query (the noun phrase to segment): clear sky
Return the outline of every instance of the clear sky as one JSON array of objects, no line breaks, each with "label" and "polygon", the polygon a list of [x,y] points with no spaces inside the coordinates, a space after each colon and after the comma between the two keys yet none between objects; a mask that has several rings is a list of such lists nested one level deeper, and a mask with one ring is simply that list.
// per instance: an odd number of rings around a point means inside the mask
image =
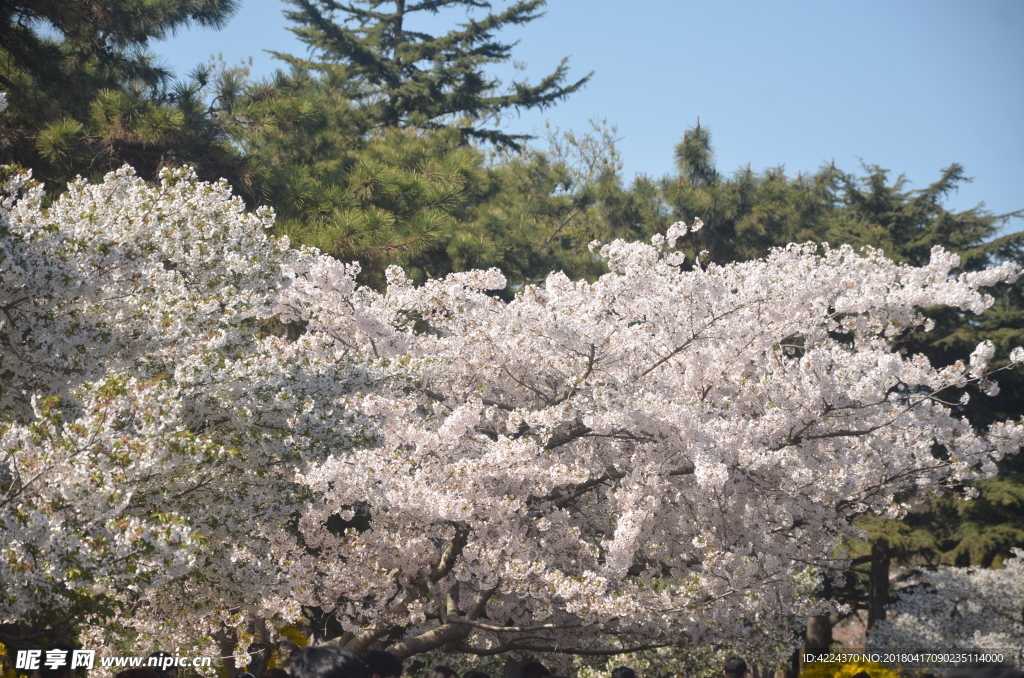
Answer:
[{"label": "clear sky", "polygon": [[[571,76],[596,72],[586,88],[548,111],[524,114],[506,125],[510,133],[536,133],[547,119],[558,127],[585,130],[590,119],[604,119],[617,126],[626,178],[638,173],[660,176],[674,170],[673,152],[684,131],[698,120],[711,130],[719,170],[732,171],[749,163],[756,170],[783,165],[789,173],[812,171],[833,159],[840,170],[857,171],[862,161],[904,174],[918,188],[936,180],[941,169],[958,161],[975,180],[950,198],[949,205],[963,209],[984,202],[992,212],[1003,213],[1024,209],[1024,0],[858,0],[854,2],[704,0],[549,0],[545,16],[526,26],[507,29],[501,38],[520,42],[513,57],[527,64],[526,76],[535,82],[552,71],[563,57],[570,57]],[[287,29],[282,0],[241,0],[242,6],[225,30],[192,29],[151,47],[179,75],[216,53],[232,64],[252,57],[254,75],[266,75],[279,65],[264,49],[303,55],[306,49]],[[464,10],[429,18],[423,29],[436,34],[465,19]],[[1008,226],[1015,231],[1024,228],[1020,218]],[[506,6],[505,0],[493,0],[496,11]],[[512,70],[494,72],[506,80]]]}]

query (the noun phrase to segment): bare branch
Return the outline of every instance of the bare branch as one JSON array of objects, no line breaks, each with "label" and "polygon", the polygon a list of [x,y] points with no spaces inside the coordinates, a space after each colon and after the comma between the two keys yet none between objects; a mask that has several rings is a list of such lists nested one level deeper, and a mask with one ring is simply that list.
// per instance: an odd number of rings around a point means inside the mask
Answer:
[{"label": "bare branch", "polygon": [[468,537],[471,531],[468,525],[464,523],[456,523],[455,535],[442,554],[440,561],[436,566],[432,566],[429,578],[432,582],[438,582],[450,573],[458,558],[462,553],[468,542]]},{"label": "bare branch", "polygon": [[584,624],[545,624],[533,626],[501,626],[479,622],[467,619],[451,619],[448,623],[459,625],[465,625],[484,630],[495,632],[504,632],[523,633],[540,631],[545,630],[558,630],[565,629],[582,628]]},{"label": "bare branch", "polygon": [[[605,482],[625,477],[628,471],[622,471],[610,466],[602,476],[591,479],[577,485],[562,486],[554,489],[546,495],[539,497],[529,497],[527,504],[535,504],[553,500],[555,508],[563,508],[579,497]],[[693,474],[695,469],[690,462],[681,467],[663,474],[667,477],[672,477]]]},{"label": "bare branch", "polygon": [[556,426],[544,446],[544,449],[550,450],[568,443],[583,437],[593,430],[584,424],[579,417],[575,420],[570,422],[564,422]]},{"label": "bare branch", "polygon": [[[484,398],[481,402],[485,405],[491,407],[495,407],[504,411],[513,411],[517,408],[511,405],[490,399]],[[421,392],[429,398],[437,402],[446,402],[446,397],[438,393],[427,388],[421,388]]]},{"label": "bare branch", "polygon": [[457,651],[480,656],[491,656],[512,651],[539,652],[550,652],[564,654],[588,656],[612,656],[671,646],[676,643],[655,643],[615,649],[565,648],[554,642],[544,645],[517,642],[513,640],[492,648],[478,648],[463,644],[458,647]]},{"label": "bare branch", "polygon": [[344,647],[357,655],[361,654],[375,641],[391,632],[393,627],[372,625],[365,631],[357,635],[346,643]]},{"label": "bare branch", "polygon": [[586,369],[584,373],[577,382],[566,392],[558,395],[548,402],[549,407],[559,404],[572,397],[578,390],[578,385],[586,381],[592,373],[596,362],[596,345],[590,343],[588,355],[588,361]]},{"label": "bare branch", "polygon": [[[706,338],[694,333],[688,340],[657,361],[647,369],[639,375],[640,379],[656,369],[699,339]],[[745,306],[739,306],[711,319],[708,323],[702,330],[706,330],[712,326],[718,321],[736,312],[745,307]]]},{"label": "bare branch", "polygon": [[563,228],[567,225],[581,212],[581,208],[577,207],[562,221],[545,241],[542,246],[547,246],[557,235]]},{"label": "bare branch", "polygon": [[[404,639],[386,648],[401,661],[411,656],[439,648],[445,645],[453,643],[459,643],[470,635],[473,627],[467,624],[457,624],[455,619],[449,618],[448,622],[415,637]],[[496,591],[496,587],[479,592],[464,619],[472,622],[483,614],[487,603]]]}]

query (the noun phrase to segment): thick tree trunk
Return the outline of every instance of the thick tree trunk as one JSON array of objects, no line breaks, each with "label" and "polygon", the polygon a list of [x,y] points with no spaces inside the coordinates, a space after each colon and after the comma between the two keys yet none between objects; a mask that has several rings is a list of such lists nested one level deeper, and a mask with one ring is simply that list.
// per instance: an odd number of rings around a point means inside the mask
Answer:
[{"label": "thick tree trunk", "polygon": [[232,678],[243,670],[236,665],[233,655],[237,641],[237,637],[232,629],[227,629],[223,627],[211,635],[217,643],[222,659],[223,666],[225,674],[228,678]]},{"label": "thick tree trunk", "polygon": [[830,615],[826,614],[809,617],[807,622],[805,640],[805,647],[807,652],[812,653],[819,653],[828,652],[832,643],[832,623]]},{"label": "thick tree trunk", "polygon": [[872,629],[878,621],[886,620],[886,606],[889,602],[889,575],[891,556],[888,543],[885,539],[879,539],[872,542],[870,570],[868,618],[867,629]]},{"label": "thick tree trunk", "polygon": [[791,654],[790,665],[786,673],[787,678],[798,678],[801,670],[801,660],[799,647]]},{"label": "thick tree trunk", "polygon": [[444,624],[421,635],[403,640],[386,649],[402,661],[413,655],[440,648],[448,643],[461,641],[470,635],[473,630],[471,626],[448,624]]}]

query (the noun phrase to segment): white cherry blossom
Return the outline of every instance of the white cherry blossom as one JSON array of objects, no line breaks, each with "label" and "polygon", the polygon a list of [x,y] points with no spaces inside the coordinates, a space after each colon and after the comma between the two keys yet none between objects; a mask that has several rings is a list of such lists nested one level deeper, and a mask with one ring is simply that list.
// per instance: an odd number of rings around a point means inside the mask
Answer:
[{"label": "white cherry blossom", "polygon": [[[385,295],[356,284],[358,268],[267,236],[271,213],[248,214],[223,184],[203,184],[187,171],[166,172],[159,186],[147,186],[125,168],[96,185],[78,182],[48,210],[28,179],[9,175],[0,212],[0,544],[0,623],[13,623],[84,600],[115,606],[117,618],[93,617],[82,638],[96,645],[131,631],[138,647],[204,647],[230,656],[257,638],[276,641],[282,625],[316,617],[320,641],[331,617],[345,633],[334,640],[359,651],[378,641],[402,657],[438,649],[484,654],[508,651],[608,652],[670,645],[786,648],[795,619],[819,609],[813,595],[822,578],[844,567],[832,557],[853,516],[868,511],[899,516],[901,492],[931,493],[993,474],[996,460],[1020,450],[1024,426],[1005,421],[982,433],[951,415],[946,392],[978,383],[991,391],[990,346],[980,346],[969,362],[943,366],[893,350],[899,336],[927,324],[919,309],[943,304],[980,314],[992,303],[981,288],[1017,279],[1012,265],[953,277],[958,258],[937,248],[924,268],[894,264],[878,252],[794,244],[758,261],[726,266],[687,264],[666,242],[594,244],[612,271],[592,284],[556,273],[506,303],[492,293],[506,285],[500,271],[469,271],[415,286],[393,267]],[[291,340],[265,331],[272,324],[291,327]],[[669,240],[693,229],[675,224]]]},{"label": "white cherry blossom", "polygon": [[[248,214],[224,184],[201,183],[188,171],[166,172],[159,186],[147,186],[126,167],[94,186],[80,180],[49,208],[41,208],[41,189],[24,176],[8,176],[0,215],[0,624],[28,622],[56,611],[82,616],[99,608],[140,610],[138,619],[147,619],[158,596],[188,609],[203,601],[202,615],[218,614],[226,599],[267,605],[282,586],[280,565],[270,554],[284,522],[309,492],[294,479],[297,470],[374,436],[367,423],[343,403],[365,372],[313,335],[296,342],[260,335],[260,323],[271,317],[278,292],[289,284],[283,267],[309,256],[267,235],[272,213]],[[169,618],[179,614],[181,608],[166,607]]]},{"label": "white cherry blossom", "polygon": [[901,593],[897,601],[888,608],[888,619],[879,623],[870,634],[869,644],[880,649],[893,648],[909,651],[960,651],[973,650],[1007,652],[1006,663],[1018,662],[1024,658],[1024,550],[1013,549],[1014,556],[999,569],[975,567],[960,568],[946,567],[933,572],[922,572],[923,582]]},{"label": "white cherry blossom", "polygon": [[[902,513],[897,492],[928,493],[993,474],[996,460],[1019,449],[1024,431],[1018,423],[999,423],[984,435],[951,415],[943,394],[984,378],[990,346],[981,345],[969,365],[933,366],[922,356],[901,356],[892,345],[905,332],[926,323],[919,309],[940,303],[979,313],[992,302],[979,288],[1017,279],[1013,266],[950,277],[958,258],[937,248],[922,269],[895,264],[878,252],[793,245],[756,262],[685,270],[658,238],[654,245],[620,242],[596,247],[613,271],[593,284],[551,274],[542,287],[526,287],[508,304],[488,293],[505,285],[499,271],[471,271],[415,287],[393,268],[384,295],[355,287],[354,270],[324,256],[293,271],[296,283],[282,293],[279,311],[345,350],[368,357],[378,375],[376,387],[352,403],[379,425],[380,445],[328,457],[300,477],[321,500],[302,519],[289,555],[294,579],[307,582],[296,602],[335,612],[355,650],[385,634],[400,657],[442,646],[476,654],[518,650],[584,651],[634,645],[789,642],[793,616],[808,611],[817,576],[843,567],[831,554],[857,512]],[[325,530],[329,515],[361,519],[365,529]]]}]

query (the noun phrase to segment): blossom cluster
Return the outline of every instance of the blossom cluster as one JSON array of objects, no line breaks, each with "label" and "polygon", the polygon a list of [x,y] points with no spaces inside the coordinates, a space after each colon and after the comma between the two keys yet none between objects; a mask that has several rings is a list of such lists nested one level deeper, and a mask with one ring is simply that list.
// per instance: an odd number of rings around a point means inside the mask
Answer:
[{"label": "blossom cluster", "polygon": [[75,613],[137,602],[139,595],[173,582],[185,596],[199,566],[205,585],[242,598],[263,599],[279,585],[265,529],[274,534],[305,491],[292,477],[309,459],[373,435],[353,411],[337,412],[335,401],[344,397],[362,373],[344,360],[315,362],[297,356],[299,346],[260,332],[287,281],[282,267],[299,254],[265,232],[272,222],[271,212],[248,213],[224,184],[201,183],[188,171],[166,171],[159,186],[148,186],[127,168],[107,176],[103,184],[76,183],[49,208],[42,208],[42,190],[25,175],[8,175],[0,209],[0,550],[0,623],[28,620],[54,609]]}]

